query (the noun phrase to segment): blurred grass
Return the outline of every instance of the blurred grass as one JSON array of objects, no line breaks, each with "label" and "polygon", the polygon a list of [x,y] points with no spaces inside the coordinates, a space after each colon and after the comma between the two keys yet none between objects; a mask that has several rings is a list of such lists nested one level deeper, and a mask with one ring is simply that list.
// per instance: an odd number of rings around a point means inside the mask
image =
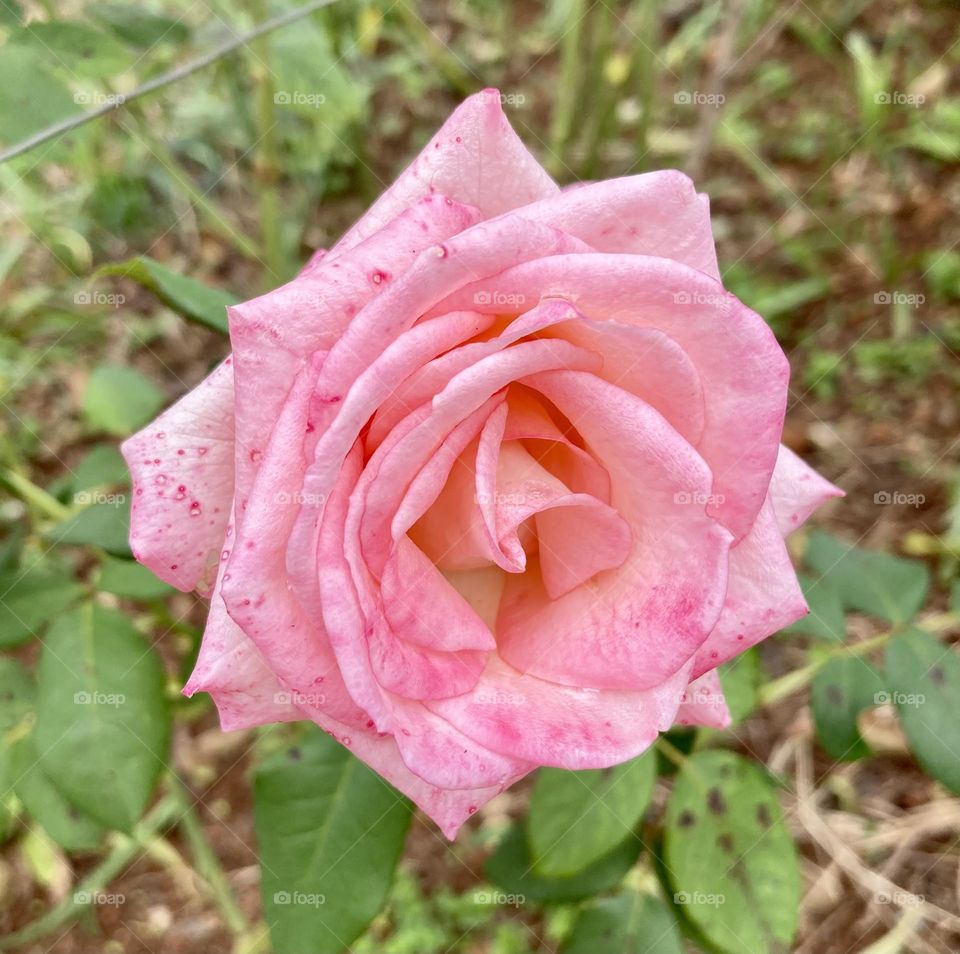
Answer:
[{"label": "blurred grass", "polygon": [[[133,284],[96,271],[139,255],[240,298],[290,278],[314,248],[330,245],[393,177],[466,92],[500,86],[509,117],[530,148],[562,183],[669,167],[696,168],[698,189],[709,194],[726,285],[770,322],[791,358],[794,371],[786,439],[849,491],[831,522],[868,545],[923,556],[939,569],[938,605],[960,568],[960,476],[958,386],[960,382],[960,13],[950,3],[782,2],[763,0],[611,4],[603,0],[551,0],[547,3],[340,2],[150,97],[123,107],[0,167],[0,407],[0,472],[11,497],[0,506],[0,557],[22,547],[41,556],[46,527],[83,512],[76,491],[117,482],[115,473],[89,484],[90,455],[136,424],[136,403],[115,415],[101,398],[109,368],[137,369],[151,406],[181,394],[227,351],[225,338],[191,326]],[[295,3],[161,0],[143,5],[0,1],[0,148],[47,124],[113,99]],[[538,949],[537,935],[440,887],[425,897],[412,876],[400,879],[388,918],[405,922],[384,952],[466,950],[477,936],[502,954]],[[873,494],[890,488],[924,495],[921,508],[876,507]],[[175,628],[181,657],[196,647],[190,617]],[[73,569],[89,575],[91,556],[81,552]]]}]

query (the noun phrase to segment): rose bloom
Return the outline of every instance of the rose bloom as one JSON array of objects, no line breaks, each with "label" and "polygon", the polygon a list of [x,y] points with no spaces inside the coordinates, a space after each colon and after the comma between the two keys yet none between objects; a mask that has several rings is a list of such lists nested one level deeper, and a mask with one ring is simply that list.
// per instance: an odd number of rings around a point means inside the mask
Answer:
[{"label": "rose bloom", "polygon": [[173,586],[211,596],[210,613],[196,669],[183,692],[212,694],[225,730],[310,718],[417,803],[450,837],[478,807],[539,765],[587,770],[634,758],[673,724],[725,726],[729,720],[715,668],[807,612],[783,538],[837,490],[781,445],[789,364],[766,323],[721,287],[706,199],[681,172],[664,171],[560,189],[527,151],[504,117],[499,92],[487,89],[464,102],[397,181],[331,250],[318,252],[294,281],[228,311],[233,356],[123,448],[134,479],[131,543],[136,558]]}]

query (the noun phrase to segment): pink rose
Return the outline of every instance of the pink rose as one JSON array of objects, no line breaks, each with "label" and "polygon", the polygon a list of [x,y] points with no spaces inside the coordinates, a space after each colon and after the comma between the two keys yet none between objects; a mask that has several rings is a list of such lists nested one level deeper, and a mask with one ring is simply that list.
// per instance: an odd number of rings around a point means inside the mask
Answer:
[{"label": "pink rose", "polygon": [[137,558],[170,584],[212,596],[209,618],[197,667],[184,691],[212,694],[225,729],[311,718],[416,802],[451,837],[477,807],[541,764],[576,769],[611,766],[637,755],[675,722],[723,726],[728,719],[715,667],[807,612],[783,539],[819,504],[840,492],[779,444],[787,395],[788,363],[766,323],[721,287],[706,200],[680,172],[666,171],[560,189],[523,147],[490,89],[468,99],[393,185],[331,251],[318,253],[293,282],[229,310],[233,356],[123,448],[135,485],[131,543]]}]

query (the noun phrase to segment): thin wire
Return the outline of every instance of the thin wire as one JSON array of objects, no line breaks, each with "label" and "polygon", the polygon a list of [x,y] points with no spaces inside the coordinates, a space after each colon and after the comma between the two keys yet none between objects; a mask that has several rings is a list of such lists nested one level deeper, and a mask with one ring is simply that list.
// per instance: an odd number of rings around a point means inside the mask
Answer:
[{"label": "thin wire", "polygon": [[242,35],[224,43],[202,56],[170,71],[138,87],[129,93],[111,95],[109,101],[93,110],[60,121],[38,132],[26,139],[0,152],[0,164],[23,154],[41,144],[69,132],[134,100],[180,80],[208,66],[265,34],[293,23],[324,7],[331,5],[337,0],[312,0],[300,8],[267,20]]}]

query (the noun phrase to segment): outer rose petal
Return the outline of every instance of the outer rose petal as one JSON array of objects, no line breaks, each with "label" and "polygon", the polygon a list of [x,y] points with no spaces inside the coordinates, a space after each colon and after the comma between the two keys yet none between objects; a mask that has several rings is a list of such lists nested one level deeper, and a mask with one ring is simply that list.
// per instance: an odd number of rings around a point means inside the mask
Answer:
[{"label": "outer rose petal", "polygon": [[708,196],[697,193],[691,179],[680,171],[664,170],[635,176],[582,184],[576,188],[517,210],[517,214],[553,226],[576,236],[600,252],[622,252],[663,257],[689,265],[719,280],[720,278],[710,220]]},{"label": "outer rose petal", "polygon": [[844,492],[821,476],[785,445],[781,445],[770,485],[769,493],[781,533],[785,536],[802,525],[819,506],[831,498],[844,496]]},{"label": "outer rose petal", "polygon": [[693,676],[697,677],[747,649],[806,614],[808,610],[776,520],[772,504],[768,498],[749,534],[731,548],[729,562],[729,581],[723,608],[716,626],[696,655]]},{"label": "outer rose petal", "polygon": [[482,678],[470,693],[449,699],[429,701],[427,707],[446,718],[456,728],[487,748],[541,765],[573,769],[610,767],[642,753],[655,739],[658,732],[672,726],[683,690],[689,679],[689,663],[659,686],[642,692],[594,690],[559,685],[519,672],[493,655]]},{"label": "outer rose petal", "polygon": [[520,141],[503,112],[499,90],[487,89],[468,98],[456,109],[415,160],[334,247],[334,254],[348,249],[373,234],[401,211],[426,195],[438,193],[477,207],[487,218],[559,193],[558,187]]},{"label": "outer rose petal", "polygon": [[690,683],[684,691],[676,719],[677,724],[685,726],[694,725],[722,729],[730,725],[731,717],[724,696],[722,686],[716,670],[710,670]]},{"label": "outer rose petal", "polygon": [[208,596],[214,583],[217,560],[230,514],[234,480],[234,405],[233,372],[230,358],[153,422],[123,443],[122,451],[133,478],[130,542],[135,557],[163,580],[184,591],[196,588]]},{"label": "outer rose petal", "polygon": [[525,766],[497,785],[471,789],[450,789],[435,786],[426,782],[411,771],[402,760],[396,742],[392,736],[354,731],[321,714],[312,714],[313,720],[402,792],[409,797],[430,817],[437,823],[446,837],[452,840],[460,827],[479,807],[523,777],[529,771]]}]

